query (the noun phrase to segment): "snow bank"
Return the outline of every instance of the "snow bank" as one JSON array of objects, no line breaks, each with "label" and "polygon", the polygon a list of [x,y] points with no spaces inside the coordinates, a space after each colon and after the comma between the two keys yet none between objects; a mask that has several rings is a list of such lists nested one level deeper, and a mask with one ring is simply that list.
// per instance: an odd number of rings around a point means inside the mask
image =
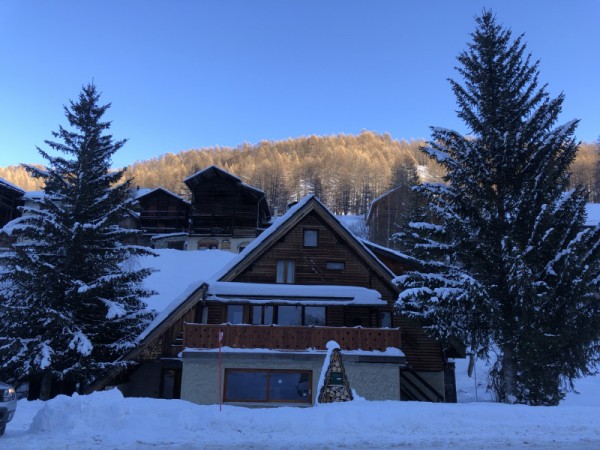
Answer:
[{"label": "snow bank", "polygon": [[202,406],[179,400],[163,400],[136,398],[124,399],[117,390],[94,393],[88,396],[60,397],[47,402],[20,401],[14,421],[10,423],[0,445],[4,449],[89,449],[93,448],[136,449],[158,448],[181,449],[228,448],[396,448],[400,447],[423,448],[600,448],[600,409],[587,407],[531,407],[486,403],[450,404],[386,401],[363,401],[321,405],[310,408],[249,408],[225,406],[220,413],[218,405]]}]

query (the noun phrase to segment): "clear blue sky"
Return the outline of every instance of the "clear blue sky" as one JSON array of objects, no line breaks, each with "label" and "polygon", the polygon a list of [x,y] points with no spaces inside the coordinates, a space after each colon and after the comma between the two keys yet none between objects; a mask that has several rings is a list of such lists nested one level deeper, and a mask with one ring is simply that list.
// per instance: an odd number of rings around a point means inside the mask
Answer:
[{"label": "clear blue sky", "polygon": [[316,0],[226,1],[154,1],[150,0],[56,1],[0,0],[0,166],[42,161],[34,147],[48,148],[43,143],[61,125],[67,124],[61,107],[77,97],[82,85],[94,81],[103,94],[102,100],[113,104],[107,115],[115,138],[129,138],[128,144],[114,156],[115,167],[167,153],[209,146],[228,146],[309,135],[354,134],[364,129],[389,133],[396,139],[429,138],[431,125],[467,131],[455,115],[456,104],[446,78],[460,79],[454,69],[457,54],[464,49],[474,26],[474,16],[491,6],[501,23],[512,28],[514,35],[525,33],[529,51],[541,62],[541,81],[549,84],[550,94],[566,93],[561,122],[581,118],[577,138],[594,143],[600,135],[600,0],[474,0],[452,1],[444,0],[336,1]]}]

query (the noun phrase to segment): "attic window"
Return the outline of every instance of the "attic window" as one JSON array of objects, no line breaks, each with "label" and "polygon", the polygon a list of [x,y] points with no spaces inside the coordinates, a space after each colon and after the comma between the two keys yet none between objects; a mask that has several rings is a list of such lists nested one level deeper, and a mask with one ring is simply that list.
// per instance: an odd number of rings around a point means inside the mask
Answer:
[{"label": "attic window", "polygon": [[305,229],[304,232],[304,247],[317,247],[318,245],[318,230],[312,229]]}]

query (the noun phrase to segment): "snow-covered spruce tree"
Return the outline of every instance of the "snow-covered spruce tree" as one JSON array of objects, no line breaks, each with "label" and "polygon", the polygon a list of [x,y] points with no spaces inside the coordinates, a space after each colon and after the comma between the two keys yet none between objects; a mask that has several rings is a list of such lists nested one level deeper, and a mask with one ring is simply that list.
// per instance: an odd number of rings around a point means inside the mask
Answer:
[{"label": "snow-covered spruce tree", "polygon": [[397,304],[399,312],[421,318],[441,339],[460,338],[479,358],[497,353],[490,383],[499,401],[555,406],[573,386],[572,380],[597,368],[600,337],[600,302],[598,293],[600,240],[600,230],[584,227],[586,196],[581,188],[568,191],[568,169],[578,150],[574,132],[578,121],[555,127],[564,95],[552,99],[538,82],[538,62],[532,62],[521,36],[513,40],[510,30],[498,25],[491,11],[485,11],[476,20],[477,26],[467,50],[460,54],[458,71],[464,78],[464,85],[450,81],[458,103],[458,115],[470,128],[470,137],[443,128],[433,128],[431,142],[422,150],[448,170],[443,184],[426,183],[419,190],[427,198],[433,221],[411,224],[415,239],[410,250],[420,258],[424,267],[396,279],[402,291]]},{"label": "snow-covered spruce tree", "polygon": [[124,174],[124,170],[110,171],[111,156],[124,145],[125,140],[116,141],[106,133],[111,122],[103,122],[102,117],[110,105],[99,106],[99,94],[93,84],[83,88],[78,100],[64,109],[72,132],[62,127],[52,135],[61,142],[45,141],[50,148],[67,156],[52,156],[38,148],[48,163],[45,171],[28,166],[30,173],[45,180],[44,194],[38,208],[25,208],[22,217],[8,224],[3,230],[10,235],[13,245],[0,257],[3,312],[0,322],[0,376],[15,382],[28,380],[41,383],[40,398],[45,399],[76,384],[82,388],[111,366],[120,353],[131,344],[151,319],[141,299],[149,295],[139,284],[150,272],[136,269],[129,263],[133,257],[149,253],[147,249],[128,244],[135,231],[121,228],[118,224],[131,202],[128,196],[129,180],[118,184]]}]

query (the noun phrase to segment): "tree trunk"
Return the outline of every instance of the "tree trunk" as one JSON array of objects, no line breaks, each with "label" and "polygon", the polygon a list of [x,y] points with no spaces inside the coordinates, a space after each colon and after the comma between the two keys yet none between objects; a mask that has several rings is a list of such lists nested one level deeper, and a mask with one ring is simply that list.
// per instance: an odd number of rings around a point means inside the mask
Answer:
[{"label": "tree trunk", "polygon": [[39,398],[44,401],[49,400],[51,396],[52,382],[52,377],[50,371],[45,371],[42,376],[41,383],[40,393]]},{"label": "tree trunk", "polygon": [[503,346],[502,363],[502,376],[503,392],[504,396],[501,400],[506,403],[515,403],[517,399],[516,392],[515,376],[516,374],[516,367],[514,360],[513,350],[510,343]]}]

